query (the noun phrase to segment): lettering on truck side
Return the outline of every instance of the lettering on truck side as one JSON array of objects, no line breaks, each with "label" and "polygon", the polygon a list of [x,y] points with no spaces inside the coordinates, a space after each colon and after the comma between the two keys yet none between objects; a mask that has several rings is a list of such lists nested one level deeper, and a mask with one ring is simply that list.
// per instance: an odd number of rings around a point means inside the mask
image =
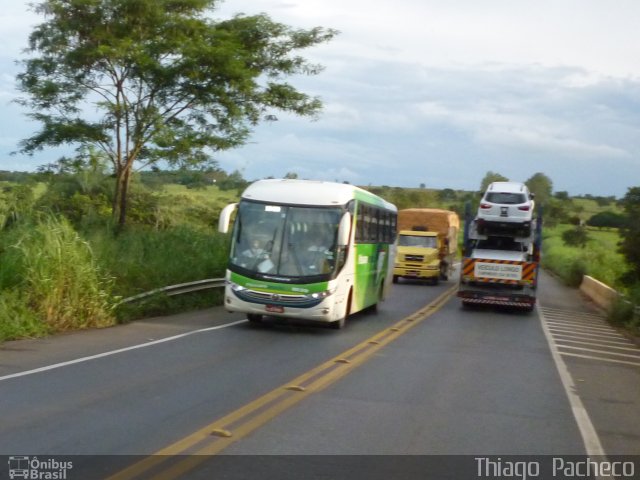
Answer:
[{"label": "lettering on truck side", "polygon": [[481,278],[491,278],[505,280],[522,280],[522,265],[518,264],[515,265],[511,264],[485,263],[476,261],[474,268],[474,276]]}]

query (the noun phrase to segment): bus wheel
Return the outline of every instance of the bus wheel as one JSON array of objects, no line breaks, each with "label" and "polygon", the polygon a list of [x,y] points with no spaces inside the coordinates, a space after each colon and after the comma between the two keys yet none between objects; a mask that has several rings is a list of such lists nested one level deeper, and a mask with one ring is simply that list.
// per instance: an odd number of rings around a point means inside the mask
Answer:
[{"label": "bus wheel", "polygon": [[346,321],[346,317],[344,317],[340,319],[332,322],[330,323],[330,327],[333,329],[343,329],[345,325]]},{"label": "bus wheel", "polygon": [[351,289],[349,293],[345,310],[344,316],[338,320],[334,321],[329,324],[332,329],[341,329],[345,327],[347,317],[350,315],[352,296],[353,290]]},{"label": "bus wheel", "polygon": [[392,280],[395,285],[396,283],[397,285],[398,281],[399,276],[397,275],[393,275]]},{"label": "bus wheel", "polygon": [[369,308],[371,312],[376,313],[378,312],[378,308],[379,302],[384,301],[385,297],[384,296],[384,280],[380,285],[378,289],[378,296],[376,301],[377,302],[372,305]]},{"label": "bus wheel", "polygon": [[262,322],[263,316],[260,314],[255,314],[249,313],[251,314],[247,314],[247,317],[248,321],[254,324],[257,324]]}]

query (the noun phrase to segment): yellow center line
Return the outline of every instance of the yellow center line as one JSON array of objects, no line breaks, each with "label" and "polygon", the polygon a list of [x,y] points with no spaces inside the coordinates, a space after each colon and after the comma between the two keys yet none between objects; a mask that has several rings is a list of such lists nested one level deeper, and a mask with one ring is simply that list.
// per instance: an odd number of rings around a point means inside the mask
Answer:
[{"label": "yellow center line", "polygon": [[[453,286],[426,306],[342,353],[236,410],[112,476],[107,480],[129,480],[148,473],[164,462],[173,462],[152,478],[159,480],[170,480],[178,478],[204,461],[211,455],[215,455],[309,396],[318,392],[337,381],[370,358],[378,351],[441,308],[457,290],[457,286]],[[175,457],[187,454],[191,455],[187,457]]]}]

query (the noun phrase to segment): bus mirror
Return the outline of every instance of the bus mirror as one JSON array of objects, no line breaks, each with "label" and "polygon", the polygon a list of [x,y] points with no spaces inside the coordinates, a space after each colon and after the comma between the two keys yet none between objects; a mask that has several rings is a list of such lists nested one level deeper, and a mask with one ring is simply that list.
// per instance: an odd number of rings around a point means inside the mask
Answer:
[{"label": "bus mirror", "polygon": [[343,215],[340,221],[338,233],[338,246],[345,246],[349,244],[351,229],[351,215],[347,212],[343,214]]},{"label": "bus mirror", "polygon": [[235,210],[237,206],[237,203],[233,203],[228,205],[223,208],[220,214],[218,225],[218,231],[221,233],[227,233],[229,229],[230,219],[232,214]]}]

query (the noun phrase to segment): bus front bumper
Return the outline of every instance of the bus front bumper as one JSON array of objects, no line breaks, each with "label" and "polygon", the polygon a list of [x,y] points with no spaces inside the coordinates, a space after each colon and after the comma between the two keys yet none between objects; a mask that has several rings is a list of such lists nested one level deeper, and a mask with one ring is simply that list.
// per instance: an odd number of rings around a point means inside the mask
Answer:
[{"label": "bus front bumper", "polygon": [[273,299],[265,298],[257,301],[249,298],[241,293],[233,290],[228,285],[225,290],[225,309],[230,312],[236,312],[286,318],[310,320],[316,322],[330,323],[340,319],[345,309],[343,304],[345,300],[343,295],[330,295],[326,297],[295,304],[287,303],[278,298]]}]

